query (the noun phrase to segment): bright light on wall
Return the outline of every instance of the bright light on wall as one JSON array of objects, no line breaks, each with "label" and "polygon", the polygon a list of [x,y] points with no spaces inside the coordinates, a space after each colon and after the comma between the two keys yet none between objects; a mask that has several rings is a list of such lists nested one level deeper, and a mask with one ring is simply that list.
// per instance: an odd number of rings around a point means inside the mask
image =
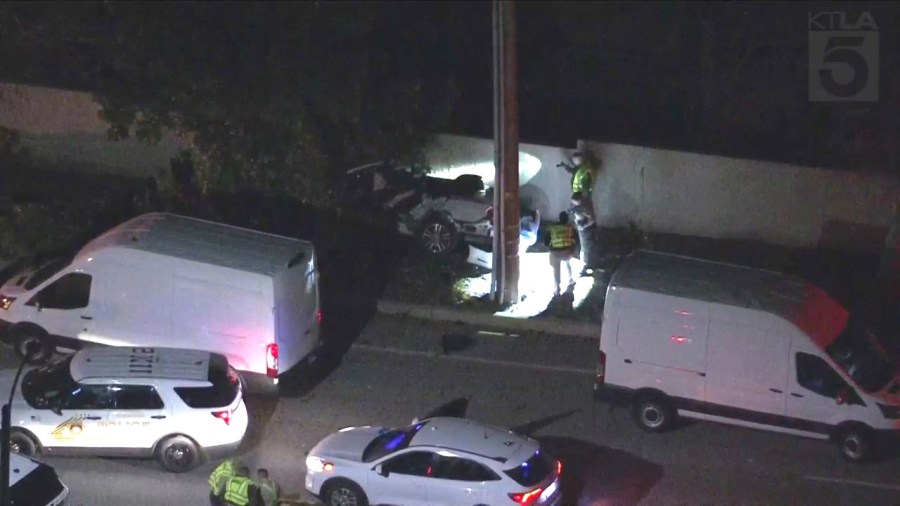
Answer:
[{"label": "bright light on wall", "polygon": [[[439,166],[435,166],[430,174],[435,177],[446,179],[454,179],[461,175],[472,174],[480,176],[487,187],[492,187],[494,184],[495,166],[493,161],[481,161],[481,162],[452,165],[444,167]],[[519,180],[520,186],[528,183],[537,173],[542,167],[541,161],[536,157],[527,153],[519,152]]]}]

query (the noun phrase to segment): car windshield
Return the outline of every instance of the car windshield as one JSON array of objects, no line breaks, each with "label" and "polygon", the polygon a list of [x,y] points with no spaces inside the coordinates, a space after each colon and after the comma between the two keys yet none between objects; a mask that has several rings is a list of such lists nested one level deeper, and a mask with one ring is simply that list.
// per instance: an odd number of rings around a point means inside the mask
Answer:
[{"label": "car windshield", "polygon": [[400,429],[390,430],[379,435],[370,442],[364,450],[362,456],[363,462],[371,462],[397,451],[407,448],[410,442],[415,435],[427,422],[422,422]]},{"label": "car windshield", "polygon": [[869,392],[877,392],[886,387],[898,369],[896,357],[892,357],[885,347],[874,334],[851,318],[844,330],[833,343],[826,348],[826,352],[844,371],[864,389]]},{"label": "car windshield", "polygon": [[70,373],[71,356],[62,361],[53,363],[43,367],[29,371],[22,380],[22,393],[25,400],[30,406],[40,409],[45,409],[51,407],[64,395],[73,390],[76,384]]},{"label": "car windshield", "polygon": [[550,473],[554,471],[556,462],[541,450],[537,450],[530,458],[518,466],[504,471],[508,476],[524,487],[531,487],[537,485],[547,478]]}]

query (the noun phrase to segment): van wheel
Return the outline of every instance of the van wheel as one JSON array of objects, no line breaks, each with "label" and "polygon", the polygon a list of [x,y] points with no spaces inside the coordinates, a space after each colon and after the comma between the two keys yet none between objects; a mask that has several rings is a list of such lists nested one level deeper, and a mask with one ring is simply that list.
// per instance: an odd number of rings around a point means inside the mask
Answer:
[{"label": "van wheel", "polygon": [[856,426],[850,426],[840,431],[837,440],[839,450],[843,458],[854,463],[861,463],[871,461],[874,455],[875,448],[872,442],[872,435],[870,431],[864,427]]},{"label": "van wheel", "polygon": [[20,358],[30,365],[33,365],[45,363],[53,355],[53,350],[47,341],[48,336],[46,331],[39,327],[31,325],[15,327],[11,330],[14,337],[16,355]]},{"label": "van wheel", "polygon": [[675,417],[675,413],[667,401],[661,395],[643,394],[638,397],[633,406],[633,415],[636,422],[641,429],[648,432],[657,433],[667,430],[673,424]]},{"label": "van wheel", "polygon": [[161,466],[168,471],[176,473],[181,473],[189,471],[195,467],[200,462],[200,456],[197,446],[188,438],[184,436],[174,436],[168,438],[161,442],[157,448],[156,457]]},{"label": "van wheel", "polygon": [[37,442],[26,433],[20,430],[12,429],[10,433],[10,452],[26,456],[35,456],[38,452]]}]

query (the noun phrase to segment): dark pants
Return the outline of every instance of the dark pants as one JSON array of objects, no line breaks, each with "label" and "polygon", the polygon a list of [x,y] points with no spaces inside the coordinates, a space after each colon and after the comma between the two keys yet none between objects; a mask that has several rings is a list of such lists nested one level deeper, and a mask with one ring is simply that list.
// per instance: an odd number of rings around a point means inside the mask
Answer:
[{"label": "dark pants", "polygon": [[578,230],[579,239],[581,250],[581,259],[584,264],[584,269],[596,269],[601,267],[602,261],[602,251],[599,243],[600,241],[598,228],[596,225],[592,225]]},{"label": "dark pants", "polygon": [[227,506],[227,503],[222,499],[214,495],[212,491],[210,491],[209,495],[210,505],[213,506]]}]

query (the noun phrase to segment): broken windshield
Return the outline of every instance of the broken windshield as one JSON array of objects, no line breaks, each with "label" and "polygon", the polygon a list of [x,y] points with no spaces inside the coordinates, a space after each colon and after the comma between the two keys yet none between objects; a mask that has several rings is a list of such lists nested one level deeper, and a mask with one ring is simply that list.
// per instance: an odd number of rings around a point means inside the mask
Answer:
[{"label": "broken windshield", "polygon": [[897,369],[896,357],[892,357],[877,337],[851,317],[844,330],[833,343],[826,348],[826,352],[844,371],[864,389],[869,392],[877,392],[885,388],[894,376]]}]

